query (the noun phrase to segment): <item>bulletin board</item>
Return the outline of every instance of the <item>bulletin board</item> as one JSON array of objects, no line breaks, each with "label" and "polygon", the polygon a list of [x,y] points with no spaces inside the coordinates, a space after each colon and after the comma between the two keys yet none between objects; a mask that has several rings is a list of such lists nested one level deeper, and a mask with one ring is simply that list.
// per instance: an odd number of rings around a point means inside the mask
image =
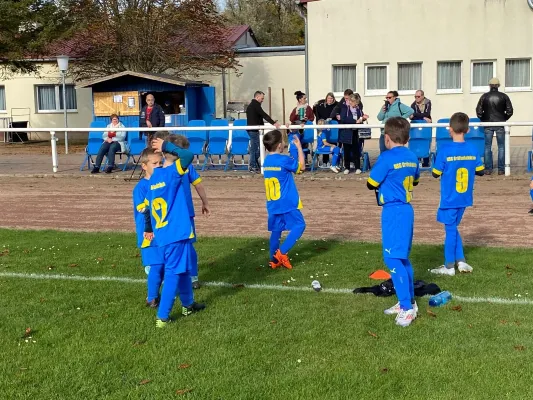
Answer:
[{"label": "bulletin board", "polygon": [[136,91],[125,91],[121,92],[101,92],[93,93],[94,116],[108,116],[114,113],[120,116],[132,116],[139,115],[140,111],[139,98],[139,93]]}]

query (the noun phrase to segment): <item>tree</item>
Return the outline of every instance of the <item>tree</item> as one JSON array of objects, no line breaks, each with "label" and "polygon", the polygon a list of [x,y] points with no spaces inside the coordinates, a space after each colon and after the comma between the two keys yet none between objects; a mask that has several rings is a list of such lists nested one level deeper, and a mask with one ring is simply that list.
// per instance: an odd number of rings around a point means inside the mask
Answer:
[{"label": "tree", "polygon": [[177,76],[188,76],[223,68],[230,68],[235,65],[234,52],[225,32],[225,20],[218,12],[213,0],[72,0],[70,8],[77,29],[69,39],[54,44],[48,51],[57,53],[64,52],[76,59],[69,71],[75,80],[85,80],[129,70],[140,72],[165,73]]},{"label": "tree", "polygon": [[305,33],[304,22],[298,11],[296,2],[293,0],[226,0],[226,4],[224,15],[231,24],[246,24],[251,26],[259,42],[263,46],[302,45],[305,41]]},{"label": "tree", "polygon": [[60,1],[46,0],[0,0],[0,77],[5,79],[14,73],[38,73],[38,64],[30,61],[30,59],[43,52],[44,48],[52,41],[62,37],[70,28],[68,13]]}]

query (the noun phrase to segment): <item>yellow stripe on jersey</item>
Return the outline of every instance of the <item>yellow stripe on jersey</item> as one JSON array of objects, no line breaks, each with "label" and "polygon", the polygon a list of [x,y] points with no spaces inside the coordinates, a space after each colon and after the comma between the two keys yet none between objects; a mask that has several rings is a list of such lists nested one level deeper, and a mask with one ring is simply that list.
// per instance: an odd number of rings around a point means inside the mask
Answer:
[{"label": "yellow stripe on jersey", "polygon": [[184,175],[187,171],[182,169],[181,163],[179,158],[178,160],[176,160],[175,164],[179,175]]},{"label": "yellow stripe on jersey", "polygon": [[298,163],[298,167],[296,173],[297,174],[299,174],[301,171],[301,167],[300,163]]},{"label": "yellow stripe on jersey", "polygon": [[433,168],[432,171],[432,173],[439,176],[442,175],[442,171],[440,171],[435,168]]},{"label": "yellow stripe on jersey", "polygon": [[379,183],[373,179],[369,177],[367,182],[371,185],[377,188],[378,186],[379,188]]},{"label": "yellow stripe on jersey", "polygon": [[300,198],[298,204],[298,209],[303,209],[303,204]]},{"label": "yellow stripe on jersey", "polygon": [[195,238],[194,229],[191,228],[191,233],[189,237],[189,239],[193,239]]},{"label": "yellow stripe on jersey", "polygon": [[139,212],[142,212],[145,208],[149,206],[149,202],[148,199],[144,199],[144,201],[136,206],[136,210]]},{"label": "yellow stripe on jersey", "polygon": [[151,242],[152,241],[145,239],[147,238],[144,238],[142,244],[141,243],[141,248],[145,248],[150,246]]},{"label": "yellow stripe on jersey", "polygon": [[483,165],[476,167],[476,172],[483,171],[485,169]]},{"label": "yellow stripe on jersey", "polygon": [[201,177],[199,177],[194,181],[193,180],[192,185],[195,186],[201,183],[202,181]]},{"label": "yellow stripe on jersey", "polygon": [[380,196],[380,202],[381,204],[385,204],[384,198],[382,193]]}]

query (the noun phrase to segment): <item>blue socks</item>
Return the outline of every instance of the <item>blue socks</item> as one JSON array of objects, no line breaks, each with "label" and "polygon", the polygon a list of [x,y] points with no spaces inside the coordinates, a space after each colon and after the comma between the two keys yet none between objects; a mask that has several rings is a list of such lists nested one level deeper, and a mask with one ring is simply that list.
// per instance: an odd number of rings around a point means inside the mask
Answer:
[{"label": "blue socks", "polygon": [[454,268],[456,262],[465,261],[464,253],[463,248],[462,239],[459,233],[457,225],[453,225],[445,224],[445,241],[444,246],[445,260],[445,264],[447,268]]},{"label": "blue socks", "polygon": [[147,282],[147,301],[149,302],[159,297],[159,293],[164,274],[164,266],[162,263],[157,265],[151,265],[148,273]]},{"label": "blue socks", "polygon": [[272,231],[271,234],[269,244],[270,252],[270,256],[272,260],[276,251],[279,249],[282,232],[278,231]]},{"label": "blue socks", "polygon": [[289,233],[284,242],[280,247],[280,250],[282,254],[287,254],[301,237],[303,234],[305,230],[306,226],[305,225],[301,225],[294,227]]},{"label": "blue socks", "polygon": [[[385,258],[384,260],[391,273],[391,275],[394,286],[399,303],[402,310],[408,310],[412,309],[412,299],[414,299],[414,287],[412,267],[408,260],[405,260],[393,258]],[[410,273],[407,271],[410,270]]]},{"label": "blue socks", "polygon": [[159,308],[158,307],[157,318],[163,320],[168,320],[171,311],[175,301],[176,294],[179,290],[179,295],[182,306],[187,307],[191,305],[194,301],[191,277],[188,272],[180,274],[174,274],[173,271],[166,270]]}]

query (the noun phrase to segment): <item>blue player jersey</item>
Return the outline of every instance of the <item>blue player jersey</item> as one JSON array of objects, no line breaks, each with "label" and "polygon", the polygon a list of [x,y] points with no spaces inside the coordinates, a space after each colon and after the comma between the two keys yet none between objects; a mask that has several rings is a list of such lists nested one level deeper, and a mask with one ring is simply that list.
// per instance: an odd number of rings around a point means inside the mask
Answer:
[{"label": "blue player jersey", "polygon": [[144,239],[145,218],[142,212],[147,206],[146,200],[149,189],[149,180],[145,179],[141,179],[135,187],[133,191],[133,208],[135,224],[137,239],[137,246],[140,248],[145,248],[156,244]]},{"label": "blue player jersey", "polygon": [[193,205],[192,193],[190,185],[197,186],[202,180],[197,171],[191,166],[190,166],[186,172],[183,183],[183,189],[184,189],[187,201],[187,205],[190,217],[195,217],[194,204]]},{"label": "blue player jersey", "polygon": [[418,182],[420,177],[419,164],[418,160],[415,154],[406,147],[400,146],[391,149],[381,154],[373,168],[367,182],[378,189],[378,201],[379,205],[386,205],[402,203],[410,203],[412,198],[413,185]]},{"label": "blue player jersey", "polygon": [[441,176],[441,197],[440,208],[459,208],[473,206],[473,195],[475,176],[475,172],[484,170],[484,166],[476,148],[468,142],[451,142],[440,147],[437,156],[432,172],[437,175]]},{"label": "blue player jersey", "polygon": [[274,154],[270,154],[265,158],[263,166],[265,182],[266,195],[267,201],[266,206],[269,215],[282,214],[298,209],[302,209],[302,206],[292,173],[298,173],[300,169],[299,162],[293,158],[287,155],[279,154]]},{"label": "blue player jersey", "polygon": [[190,184],[186,176],[186,171],[181,168],[180,160],[178,159],[174,164],[165,168],[156,168],[149,182],[149,192],[147,198],[150,207],[151,215],[151,220],[154,233],[158,246],[164,246],[175,242],[194,238],[191,225],[186,193],[184,187]]},{"label": "blue player jersey", "polygon": [[318,131],[317,138],[317,150],[322,150],[325,149],[323,148],[330,149],[329,143],[328,143],[325,131],[323,129],[322,131]]}]

